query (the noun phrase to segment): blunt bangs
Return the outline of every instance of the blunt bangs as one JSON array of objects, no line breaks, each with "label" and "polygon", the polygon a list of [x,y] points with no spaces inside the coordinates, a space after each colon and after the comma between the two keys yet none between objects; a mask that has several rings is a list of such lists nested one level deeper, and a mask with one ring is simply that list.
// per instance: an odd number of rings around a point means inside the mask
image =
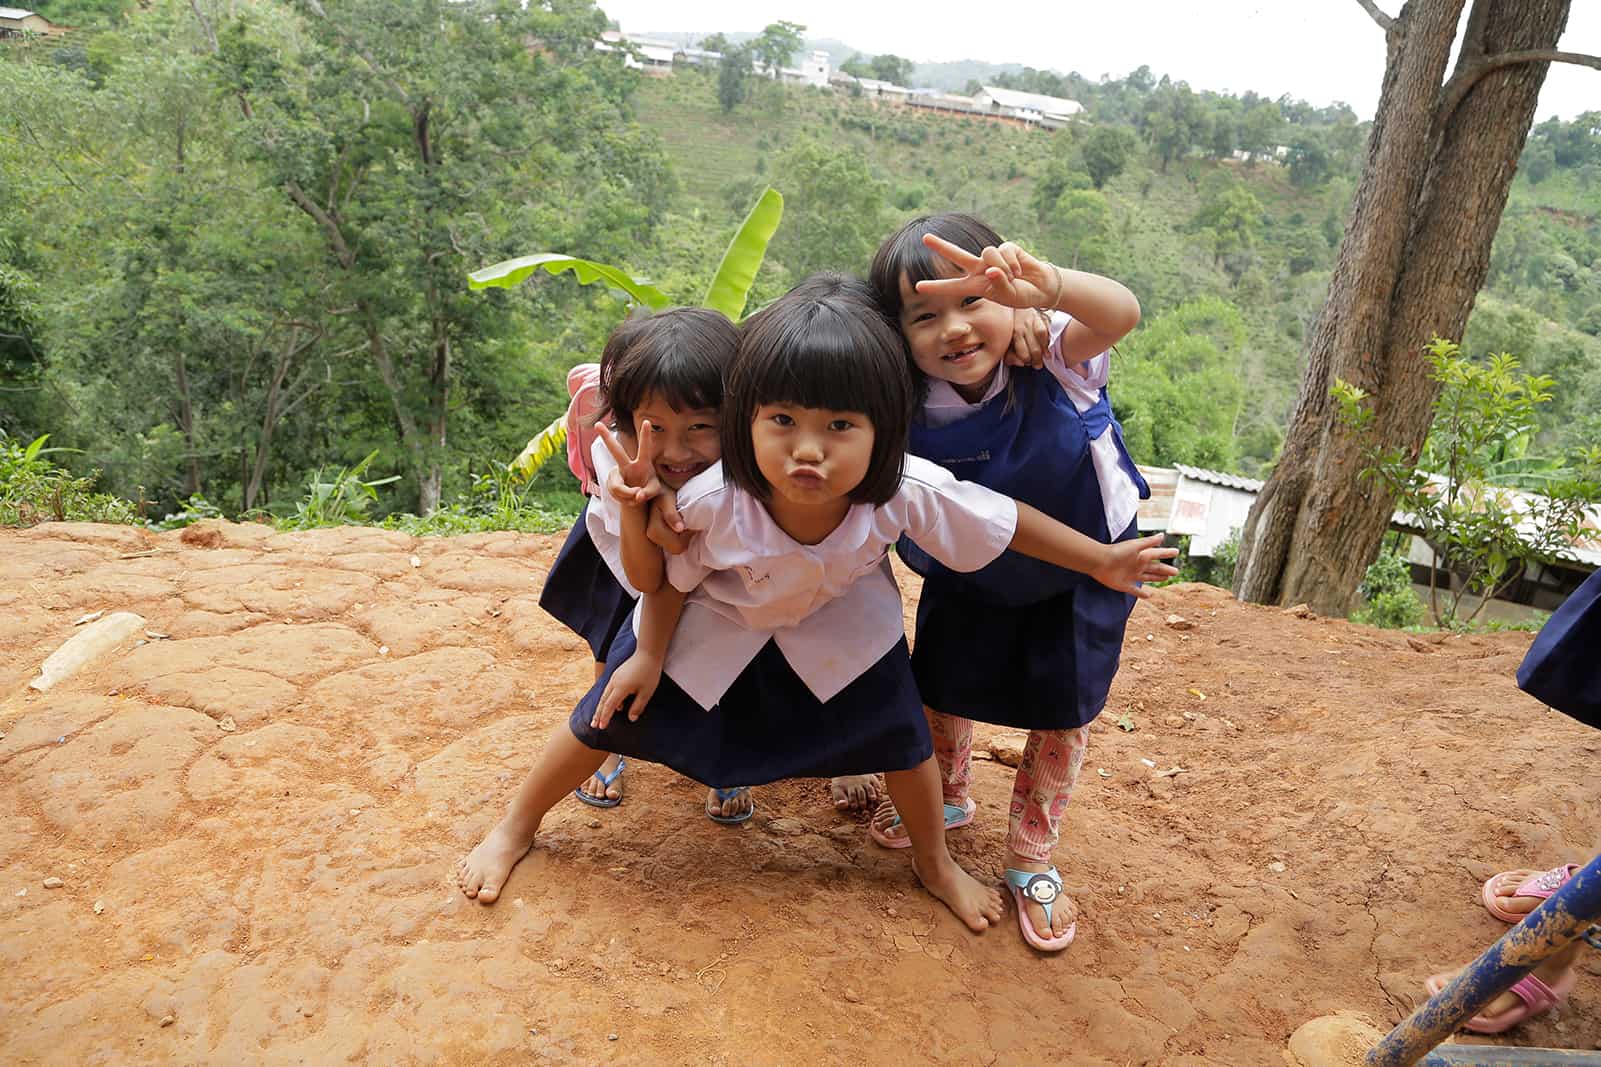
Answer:
[{"label": "blunt bangs", "polygon": [[885,313],[898,324],[903,308],[900,285],[903,276],[910,285],[942,277],[941,272],[951,270],[950,264],[930,250],[922,241],[924,235],[933,234],[975,255],[981,253],[984,247],[1001,245],[1003,239],[982,221],[960,212],[914,218],[882,243],[872,261],[869,278],[876,300]]},{"label": "blunt bangs", "polygon": [[772,491],[756,465],[750,427],[758,408],[766,404],[790,404],[807,408],[864,413],[873,424],[875,439],[867,475],[851,494],[852,501],[882,504],[895,494],[900,480],[913,400],[913,389],[902,335],[877,307],[870,290],[862,281],[842,274],[822,273],[809,278],[749,320],[741,332],[739,351],[728,373],[726,411],[721,423],[724,468],[732,483],[766,501]]},{"label": "blunt bangs", "polygon": [[622,430],[633,433],[635,413],[654,393],[677,411],[722,408],[725,374],[738,346],[738,330],[723,314],[706,308],[675,308],[629,319],[619,326],[608,340],[601,359],[600,390],[612,418]]}]

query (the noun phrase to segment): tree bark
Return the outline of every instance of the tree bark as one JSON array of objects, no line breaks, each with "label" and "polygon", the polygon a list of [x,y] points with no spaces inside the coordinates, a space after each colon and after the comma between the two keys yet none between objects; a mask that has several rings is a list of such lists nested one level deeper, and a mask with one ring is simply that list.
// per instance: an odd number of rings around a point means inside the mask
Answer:
[{"label": "tree bark", "polygon": [[1322,614],[1344,615],[1388,525],[1393,501],[1359,473],[1366,465],[1357,441],[1340,423],[1329,390],[1337,376],[1373,395],[1379,439],[1416,457],[1425,441],[1437,388],[1422,350],[1435,335],[1459,339],[1488,269],[1490,251],[1547,68],[1545,61],[1495,66],[1494,56],[1513,51],[1551,49],[1565,26],[1570,0],[1476,0],[1455,77],[1482,65],[1460,95],[1447,88],[1444,76],[1464,0],[1410,0],[1387,28],[1388,64],[1362,176],[1323,310],[1309,341],[1302,385],[1279,463],[1253,506],[1244,529],[1235,589],[1241,599],[1261,603],[1307,603]]}]

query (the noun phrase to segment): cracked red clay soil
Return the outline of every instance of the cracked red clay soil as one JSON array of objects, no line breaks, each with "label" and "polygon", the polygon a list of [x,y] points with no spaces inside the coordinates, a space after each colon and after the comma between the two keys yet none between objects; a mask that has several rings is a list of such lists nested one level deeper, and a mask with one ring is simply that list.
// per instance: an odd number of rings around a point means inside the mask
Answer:
[{"label": "cracked red clay soil", "polygon": [[[1505,929],[1478,905],[1478,884],[1498,869],[1586,858],[1601,821],[1588,775],[1601,739],[1517,692],[1513,680],[1528,634],[1422,639],[1242,604],[1210,586],[1170,587],[1136,609],[1109,708],[1097,723],[1057,859],[1081,913],[1077,943],[1053,959],[1025,948],[1010,914],[1001,928],[973,937],[914,883],[905,855],[872,846],[861,818],[835,814],[820,781],[758,788],[756,818],[739,830],[712,825],[700,812],[702,791],[660,767],[635,766],[624,805],[609,813],[565,802],[494,908],[467,901],[454,887],[453,863],[493,823],[544,734],[562,725],[591,678],[586,651],[535,603],[559,537],[503,534],[428,540],[366,528],[279,535],[265,528],[214,523],[162,536],[127,528],[53,524],[0,534],[0,1054],[4,1063],[245,1062],[760,1064],[909,1063],[1278,1065],[1289,1032],[1311,1017],[1350,1007],[1387,1026],[1416,1002],[1427,974],[1470,956]],[[136,611],[159,637],[124,647],[44,695],[25,686],[84,613]],[[951,843],[969,869],[999,880],[1011,768],[990,760],[976,765],[977,821]],[[1586,974],[1569,1004],[1509,1035],[1514,1043],[1590,1048],[1601,1035],[1601,983]],[[980,726],[980,746],[1016,733]],[[902,574],[910,620],[917,581]]]}]

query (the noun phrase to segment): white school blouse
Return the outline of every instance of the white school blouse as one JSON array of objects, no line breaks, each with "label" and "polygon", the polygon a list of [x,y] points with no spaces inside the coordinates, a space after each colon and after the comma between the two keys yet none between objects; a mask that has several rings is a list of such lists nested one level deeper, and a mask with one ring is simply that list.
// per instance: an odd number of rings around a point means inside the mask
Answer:
[{"label": "white school blouse", "polygon": [[620,542],[621,529],[620,512],[621,505],[612,497],[606,486],[609,473],[618,465],[603,441],[597,437],[590,446],[591,463],[597,479],[595,492],[590,496],[585,515],[586,528],[596,549],[624,590],[636,600],[640,594],[628,580],[622,561]]},{"label": "white school blouse", "polygon": [[[1109,428],[1090,442],[1090,450],[1109,530],[1114,538],[1134,521],[1139,503],[1139,490],[1122,465],[1113,432]],[[1061,385],[1078,411],[1084,411],[1095,405],[1109,378],[1110,352],[1103,352],[1080,365],[1084,373],[1065,364],[1061,352],[1061,337],[1072,316],[1054,310],[1050,315],[1050,342],[1044,366]],[[1003,361],[983,397],[976,404],[965,401],[950,383],[940,379],[930,379],[923,411],[927,423],[935,428],[948,425],[972,414],[1006,387],[1008,367]]]},{"label": "white school blouse", "polygon": [[821,702],[831,699],[896,646],[904,634],[901,600],[887,557],[888,549],[903,533],[955,571],[974,571],[998,558],[1011,542],[1017,523],[1016,503],[977,484],[959,480],[932,462],[908,456],[898,492],[884,505],[856,504],[832,533],[818,545],[801,545],[784,533],[758,499],[724,482],[721,462],[698,475],[680,489],[676,502],[688,527],[699,532],[683,555],[667,556],[667,578],[676,589],[690,594],[665,658],[665,673],[703,708],[711,709],[769,640],[775,641],[792,669]]}]

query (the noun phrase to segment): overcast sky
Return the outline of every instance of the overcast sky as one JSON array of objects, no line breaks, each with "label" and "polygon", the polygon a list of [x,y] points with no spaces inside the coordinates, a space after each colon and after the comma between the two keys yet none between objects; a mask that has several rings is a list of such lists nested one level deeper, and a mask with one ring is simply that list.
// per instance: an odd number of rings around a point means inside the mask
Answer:
[{"label": "overcast sky", "polygon": [[[1320,105],[1343,99],[1363,118],[1372,117],[1384,67],[1383,33],[1354,0],[1119,0],[1115,2],[979,3],[936,0],[596,0],[628,32],[679,30],[756,31],[781,18],[806,25],[808,37],[839,39],[870,54],[889,52],[920,62],[969,59],[1120,77],[1143,63],[1199,89],[1279,96],[1286,93]],[[1552,67],[1541,96],[1538,116],[1571,118],[1583,110],[1601,109],[1601,71],[1558,63]],[[1601,0],[1574,0],[1562,49],[1601,54]],[[1392,15],[1401,8],[1401,0],[1377,0]],[[833,56],[835,67],[848,56]]]}]

